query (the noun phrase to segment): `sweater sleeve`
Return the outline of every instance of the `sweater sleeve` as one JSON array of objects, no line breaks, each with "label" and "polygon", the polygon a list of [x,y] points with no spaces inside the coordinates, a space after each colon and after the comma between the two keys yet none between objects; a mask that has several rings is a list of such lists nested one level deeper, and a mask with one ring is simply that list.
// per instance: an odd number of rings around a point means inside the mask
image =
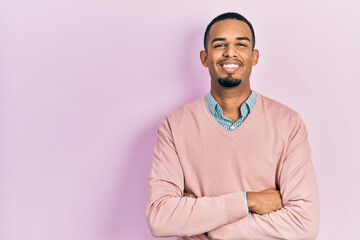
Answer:
[{"label": "sweater sleeve", "polygon": [[187,197],[183,197],[184,189],[184,176],[181,164],[179,160],[168,120],[165,119],[158,130],[157,139],[154,150],[153,159],[148,181],[146,214],[149,227],[152,233],[156,237],[163,237],[176,236],[185,237],[202,234],[238,220],[246,216],[247,212],[244,196],[242,192],[235,192],[217,196],[193,198]]},{"label": "sweater sleeve", "polygon": [[284,207],[278,211],[262,215],[252,213],[246,217],[233,223],[225,225],[215,230],[208,233],[209,237],[213,239],[287,239],[298,240],[302,239],[306,240],[315,239],[317,235],[319,226],[319,212],[318,191],[316,179],[311,158],[311,150],[308,141],[306,128],[299,116],[296,125],[289,138],[289,143],[285,150],[285,155],[278,179],[277,179],[282,197]]}]

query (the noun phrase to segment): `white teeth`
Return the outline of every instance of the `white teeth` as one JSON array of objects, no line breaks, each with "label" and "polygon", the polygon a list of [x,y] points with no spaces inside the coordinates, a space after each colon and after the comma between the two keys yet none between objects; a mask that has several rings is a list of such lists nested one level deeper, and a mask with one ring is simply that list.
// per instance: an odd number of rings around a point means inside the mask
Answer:
[{"label": "white teeth", "polygon": [[235,64],[224,64],[224,67],[229,68],[236,68],[240,66],[236,64]]}]

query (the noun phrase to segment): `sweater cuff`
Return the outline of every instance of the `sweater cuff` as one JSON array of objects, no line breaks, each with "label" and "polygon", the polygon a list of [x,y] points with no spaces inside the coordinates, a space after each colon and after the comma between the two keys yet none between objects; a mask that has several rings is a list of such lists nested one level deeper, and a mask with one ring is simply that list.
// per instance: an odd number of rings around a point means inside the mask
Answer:
[{"label": "sweater cuff", "polygon": [[240,219],[248,215],[247,211],[248,211],[245,200],[243,192],[234,192],[236,193],[231,193],[224,196],[225,197],[228,215],[228,223],[231,223]]}]

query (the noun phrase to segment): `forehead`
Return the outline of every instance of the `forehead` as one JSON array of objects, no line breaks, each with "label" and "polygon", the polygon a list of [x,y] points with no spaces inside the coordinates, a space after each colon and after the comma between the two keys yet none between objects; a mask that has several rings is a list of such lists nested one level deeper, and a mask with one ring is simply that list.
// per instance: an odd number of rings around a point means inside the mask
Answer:
[{"label": "forehead", "polygon": [[227,19],[215,23],[211,28],[209,34],[209,38],[210,42],[213,38],[230,38],[243,37],[247,37],[252,40],[251,30],[249,26],[244,22],[236,19]]}]

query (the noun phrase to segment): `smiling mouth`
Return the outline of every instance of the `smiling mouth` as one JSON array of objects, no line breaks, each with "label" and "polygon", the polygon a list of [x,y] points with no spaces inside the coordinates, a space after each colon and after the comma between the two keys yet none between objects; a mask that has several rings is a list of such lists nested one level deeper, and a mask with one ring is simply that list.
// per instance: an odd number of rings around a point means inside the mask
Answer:
[{"label": "smiling mouth", "polygon": [[237,61],[221,61],[219,64],[224,72],[229,73],[233,73],[240,69],[240,68],[242,65],[242,63]]}]

